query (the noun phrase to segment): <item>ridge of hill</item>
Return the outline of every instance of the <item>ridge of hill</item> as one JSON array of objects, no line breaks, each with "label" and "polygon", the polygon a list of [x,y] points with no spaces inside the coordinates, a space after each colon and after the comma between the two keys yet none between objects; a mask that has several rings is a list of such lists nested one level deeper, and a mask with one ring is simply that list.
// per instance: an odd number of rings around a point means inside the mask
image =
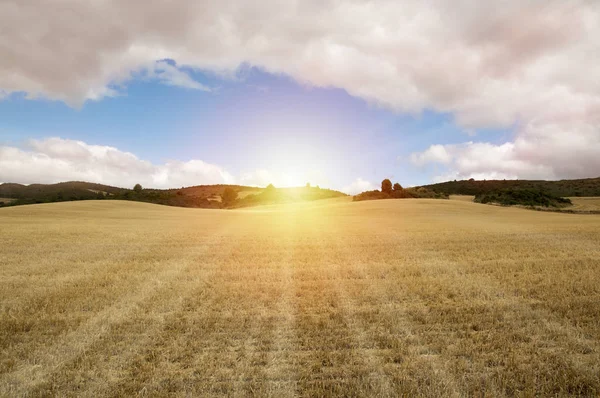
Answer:
[{"label": "ridge of hill", "polygon": [[421,186],[436,192],[448,195],[479,195],[488,193],[493,191],[522,189],[527,190],[538,190],[554,196],[563,197],[595,197],[600,196],[600,177],[596,178],[552,181],[538,180],[477,180],[471,179],[469,180],[451,181]]},{"label": "ridge of hill", "polygon": [[[144,189],[138,190],[122,188],[100,184],[76,181],[53,184],[37,184],[25,185],[13,183],[0,184],[0,198],[10,199],[10,201],[0,201],[0,207],[30,204],[99,199],[106,200],[127,200],[183,207],[206,208],[229,208],[323,199],[345,196],[342,192],[316,187],[284,188],[275,188],[271,186],[266,188],[224,184],[191,186],[174,189]],[[236,194],[224,201],[223,196],[227,190]]]}]

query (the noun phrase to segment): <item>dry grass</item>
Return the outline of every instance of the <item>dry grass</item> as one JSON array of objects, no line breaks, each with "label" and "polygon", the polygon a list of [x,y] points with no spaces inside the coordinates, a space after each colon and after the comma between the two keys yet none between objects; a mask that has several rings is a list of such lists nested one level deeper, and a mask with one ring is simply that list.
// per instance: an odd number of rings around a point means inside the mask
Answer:
[{"label": "dry grass", "polygon": [[547,213],[443,200],[394,200],[353,203],[346,199],[233,211],[183,209],[122,201],[94,201],[0,208],[0,396],[165,396],[457,396],[597,396],[600,392],[600,216]]},{"label": "dry grass", "polygon": [[[592,212],[600,212],[600,197],[569,197],[573,205],[565,207],[564,210],[571,212],[579,212],[583,213]],[[469,195],[450,195],[449,198],[451,200],[467,202],[473,202],[475,196]]]},{"label": "dry grass", "polygon": [[567,208],[572,210],[584,212],[589,211],[600,211],[600,197],[570,197],[570,199],[574,205]]},{"label": "dry grass", "polygon": [[254,195],[258,193],[255,191],[239,191],[237,195],[238,198],[244,198],[250,195]]},{"label": "dry grass", "polygon": [[449,195],[449,199],[452,200],[462,201],[467,202],[473,202],[475,197],[474,195]]}]

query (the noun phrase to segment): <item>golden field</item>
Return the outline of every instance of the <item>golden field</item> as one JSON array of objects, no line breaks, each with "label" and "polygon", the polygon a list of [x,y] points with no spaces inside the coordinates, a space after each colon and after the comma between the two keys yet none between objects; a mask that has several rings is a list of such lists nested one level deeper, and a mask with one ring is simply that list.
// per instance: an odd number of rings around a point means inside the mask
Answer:
[{"label": "golden field", "polygon": [[574,205],[567,208],[575,211],[579,211],[583,212],[590,211],[600,211],[600,197],[570,197],[570,199]]},{"label": "golden field", "polygon": [[384,396],[598,396],[600,392],[600,215],[559,214],[483,205],[462,201],[417,199],[353,202],[348,198],[301,204],[226,211],[185,209],[122,201],[92,201],[0,208],[0,396]]},{"label": "golden field", "polygon": [[[588,212],[600,212],[600,197],[568,197],[572,201],[572,205],[565,207],[564,210],[575,212],[587,213]],[[471,195],[449,195],[449,199],[457,201],[473,202],[475,196]]]}]

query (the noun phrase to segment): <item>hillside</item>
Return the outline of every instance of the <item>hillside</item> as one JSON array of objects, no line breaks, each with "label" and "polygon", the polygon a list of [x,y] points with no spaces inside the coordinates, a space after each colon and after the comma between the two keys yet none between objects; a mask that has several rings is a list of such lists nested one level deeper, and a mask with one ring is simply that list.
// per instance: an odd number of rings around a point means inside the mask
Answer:
[{"label": "hillside", "polygon": [[106,185],[92,183],[72,181],[54,184],[37,184],[25,185],[13,183],[8,183],[0,184],[0,197],[15,199],[12,203],[16,205],[21,204],[46,203],[53,202],[83,200],[103,198],[106,196],[118,195],[129,190]]},{"label": "hillside", "polygon": [[[231,208],[315,200],[345,196],[342,192],[314,187],[268,189],[262,188],[237,185],[203,185],[173,189],[148,189],[136,190],[85,182],[65,182],[54,184],[40,184],[24,185],[12,183],[0,184],[0,207],[30,204],[99,199],[106,200],[128,200],[182,207],[203,208]],[[222,199],[223,194],[228,189],[235,194],[225,204]]]},{"label": "hillside", "polygon": [[600,178],[596,178],[554,181],[534,180],[470,180],[452,181],[422,186],[433,191],[450,195],[479,195],[493,191],[515,189],[539,190],[551,195],[561,197],[591,197],[600,196]]},{"label": "hillside", "polygon": [[534,208],[538,207],[559,209],[573,204],[570,199],[556,196],[544,192],[540,190],[519,189],[513,190],[509,189],[507,190],[498,190],[480,194],[475,197],[474,201],[478,203],[484,203],[497,204],[507,206],[520,205]]}]

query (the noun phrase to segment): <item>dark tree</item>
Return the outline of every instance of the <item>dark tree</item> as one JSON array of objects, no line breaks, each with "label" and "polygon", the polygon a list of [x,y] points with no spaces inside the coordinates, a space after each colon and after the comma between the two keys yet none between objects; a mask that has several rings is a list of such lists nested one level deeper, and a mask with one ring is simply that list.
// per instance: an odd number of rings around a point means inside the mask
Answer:
[{"label": "dark tree", "polygon": [[390,194],[392,191],[392,182],[388,179],[384,179],[381,184],[381,191],[384,193]]},{"label": "dark tree", "polygon": [[399,191],[403,189],[401,185],[399,183],[395,183],[393,186],[393,190],[395,191]]},{"label": "dark tree", "polygon": [[133,189],[136,193],[140,193],[142,190],[143,189],[141,185],[139,183],[135,185]]},{"label": "dark tree", "polygon": [[236,200],[238,195],[237,192],[230,187],[226,187],[222,195],[221,194],[223,204],[229,204],[235,201]]}]

